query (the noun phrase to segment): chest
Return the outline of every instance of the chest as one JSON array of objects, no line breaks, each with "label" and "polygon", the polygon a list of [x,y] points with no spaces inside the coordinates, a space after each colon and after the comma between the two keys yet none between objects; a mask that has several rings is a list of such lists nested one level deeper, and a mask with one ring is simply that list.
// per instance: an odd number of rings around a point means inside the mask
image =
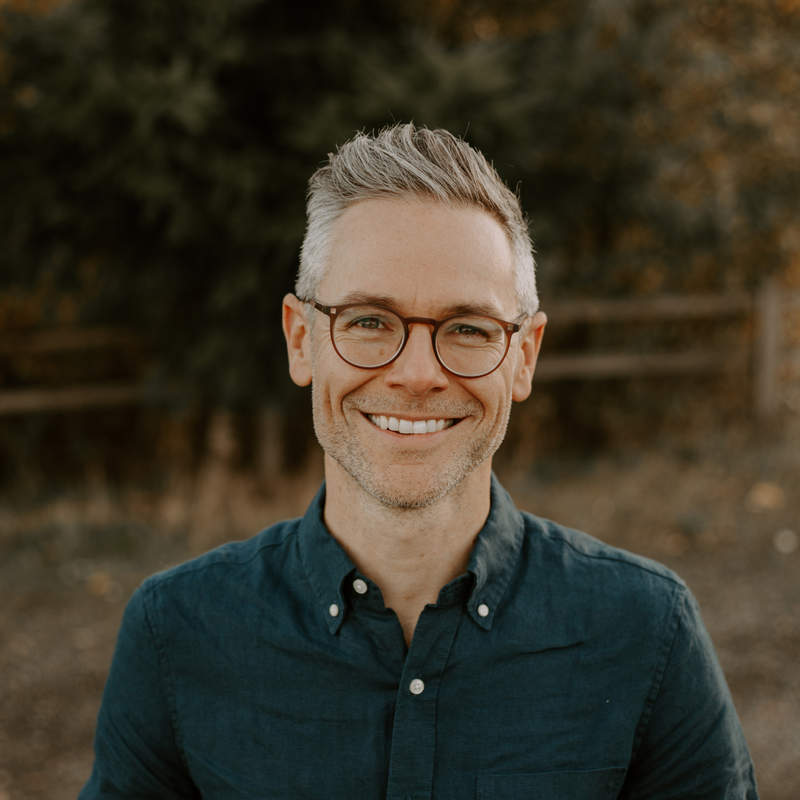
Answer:
[{"label": "chest", "polygon": [[420,618],[410,648],[405,647],[401,627],[390,612],[346,621],[336,636],[311,637],[266,627],[245,637],[227,637],[230,644],[194,654],[186,647],[176,665],[176,722],[188,767],[203,795],[249,798],[387,798],[401,800],[527,797],[589,800],[615,797],[623,780],[647,686],[641,665],[631,664],[630,642],[589,642],[567,636],[538,637],[536,642],[506,633],[499,624],[490,631],[479,629],[461,607],[427,608]]}]

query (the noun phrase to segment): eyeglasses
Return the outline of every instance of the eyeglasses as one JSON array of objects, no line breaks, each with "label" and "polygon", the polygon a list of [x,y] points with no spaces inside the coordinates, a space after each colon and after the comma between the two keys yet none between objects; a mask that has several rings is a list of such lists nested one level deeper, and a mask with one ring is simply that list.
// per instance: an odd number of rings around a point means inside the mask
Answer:
[{"label": "eyeglasses", "polygon": [[327,306],[310,299],[304,300],[329,317],[331,341],[338,355],[351,366],[367,369],[375,369],[388,365],[400,355],[409,337],[409,325],[414,324],[430,325],[433,349],[438,362],[447,371],[459,377],[475,378],[487,375],[499,367],[508,351],[512,334],[520,330],[525,313],[511,323],[478,313],[459,314],[440,320],[422,317],[403,317],[385,306],[361,303]]}]

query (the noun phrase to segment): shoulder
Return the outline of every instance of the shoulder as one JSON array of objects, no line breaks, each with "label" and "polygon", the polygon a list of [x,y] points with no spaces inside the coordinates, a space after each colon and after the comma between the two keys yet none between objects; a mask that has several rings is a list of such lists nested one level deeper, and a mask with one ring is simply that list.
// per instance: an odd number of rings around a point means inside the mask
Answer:
[{"label": "shoulder", "polygon": [[610,625],[629,626],[665,624],[691,596],[683,580],[670,569],[655,561],[609,545],[583,532],[522,512],[525,525],[523,548],[525,570],[530,585],[546,586],[551,597],[559,598],[564,607],[578,618],[604,619]]},{"label": "shoulder", "polygon": [[670,569],[656,561],[610,545],[588,534],[526,512],[522,512],[527,538],[534,539],[544,558],[557,558],[564,562],[565,566],[578,567],[612,573],[617,573],[631,579],[654,580],[672,586],[684,586],[682,579]]},{"label": "shoulder", "polygon": [[240,591],[248,587],[252,588],[280,574],[280,565],[293,548],[300,519],[293,519],[276,523],[247,540],[228,542],[204,554],[148,577],[140,587],[139,593],[151,598],[165,594],[175,597],[185,594],[192,596],[202,588],[202,595],[222,591],[227,593]]},{"label": "shoulder", "polygon": [[670,569],[656,561],[605,543],[588,534],[523,511],[522,516],[525,523],[526,538],[531,546],[538,551],[542,560],[551,564],[554,560],[562,564],[564,570],[575,569],[596,572],[600,575],[616,575],[626,580],[651,582],[671,588],[685,587],[683,580]]}]

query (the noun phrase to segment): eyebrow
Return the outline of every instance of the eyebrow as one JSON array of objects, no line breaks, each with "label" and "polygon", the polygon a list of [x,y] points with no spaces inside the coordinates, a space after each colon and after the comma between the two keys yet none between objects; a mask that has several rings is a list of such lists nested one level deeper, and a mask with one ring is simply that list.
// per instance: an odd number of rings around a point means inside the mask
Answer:
[{"label": "eyebrow", "polygon": [[[441,318],[460,315],[479,314],[499,319],[501,318],[500,312],[494,307],[484,303],[462,303],[446,307],[442,310]],[[335,307],[350,304],[364,304],[384,306],[392,310],[397,310],[397,305],[392,297],[381,295],[374,295],[362,292],[348,292],[339,303],[331,304]]]}]

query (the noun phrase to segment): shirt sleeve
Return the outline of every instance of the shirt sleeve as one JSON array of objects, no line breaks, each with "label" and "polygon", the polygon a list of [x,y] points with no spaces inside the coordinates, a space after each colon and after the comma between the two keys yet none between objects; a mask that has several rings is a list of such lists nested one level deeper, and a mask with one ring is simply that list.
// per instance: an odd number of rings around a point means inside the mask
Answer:
[{"label": "shirt sleeve", "polygon": [[170,690],[165,650],[158,643],[147,608],[148,593],[145,584],[132,597],[125,611],[99,713],[95,737],[95,760],[92,773],[78,800],[163,798],[167,800],[200,797],[199,793],[193,785],[183,762],[176,734],[173,694]]},{"label": "shirt sleeve", "polygon": [[627,800],[674,800],[689,798],[693,800],[754,800],[758,798],[752,762],[735,708],[708,634],[701,619],[695,598],[683,587],[678,596],[667,641],[668,647],[662,670],[658,672],[639,727],[634,755],[621,796]]}]

